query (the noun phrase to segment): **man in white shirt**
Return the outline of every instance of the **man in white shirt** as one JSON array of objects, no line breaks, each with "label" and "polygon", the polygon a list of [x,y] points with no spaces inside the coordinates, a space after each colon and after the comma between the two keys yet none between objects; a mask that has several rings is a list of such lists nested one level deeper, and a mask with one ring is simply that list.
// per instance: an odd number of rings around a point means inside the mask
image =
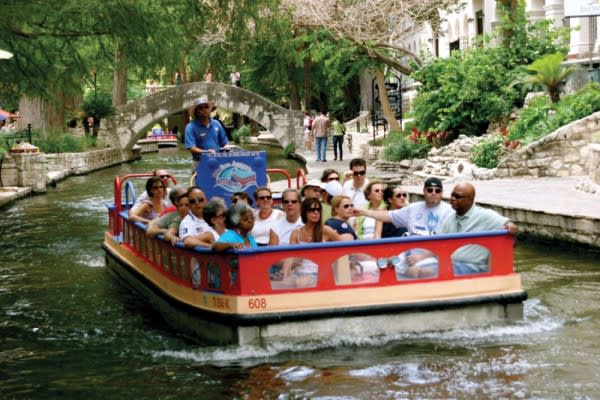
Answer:
[{"label": "man in white shirt", "polygon": [[269,245],[289,244],[291,232],[295,229],[304,225],[301,219],[300,212],[300,197],[298,191],[294,189],[285,189],[282,194],[282,203],[286,216],[283,218],[278,220],[272,227],[270,231]]},{"label": "man in white shirt", "polygon": [[179,237],[186,247],[205,246],[210,247],[211,243],[202,241],[197,237],[204,232],[209,230],[210,226],[206,222],[203,217],[203,209],[206,202],[206,197],[204,193],[200,188],[193,186],[188,189],[188,198],[190,209],[190,211],[182,220],[179,227]]},{"label": "man in white shirt", "polygon": [[350,170],[345,172],[344,177],[345,181],[343,185],[343,194],[351,198],[354,209],[362,209],[368,202],[364,194],[364,190],[369,182],[366,176],[366,161],[361,158],[355,158],[350,161]]}]

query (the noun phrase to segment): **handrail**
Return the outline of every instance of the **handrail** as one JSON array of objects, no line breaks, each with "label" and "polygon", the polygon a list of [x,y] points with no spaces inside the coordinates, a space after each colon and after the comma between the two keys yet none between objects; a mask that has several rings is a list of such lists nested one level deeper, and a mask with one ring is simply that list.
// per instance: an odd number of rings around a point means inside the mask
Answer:
[{"label": "handrail", "polygon": [[[307,181],[306,174],[304,170],[300,168],[298,168],[296,172],[296,183],[297,189],[299,189],[305,185],[306,185]],[[300,184],[300,177],[302,180],[302,184]]]},{"label": "handrail", "polygon": [[284,175],[287,180],[288,184],[288,188],[292,187],[291,186],[291,178],[288,171],[283,169],[277,168],[267,168],[266,170],[267,174],[272,173],[278,173]]}]

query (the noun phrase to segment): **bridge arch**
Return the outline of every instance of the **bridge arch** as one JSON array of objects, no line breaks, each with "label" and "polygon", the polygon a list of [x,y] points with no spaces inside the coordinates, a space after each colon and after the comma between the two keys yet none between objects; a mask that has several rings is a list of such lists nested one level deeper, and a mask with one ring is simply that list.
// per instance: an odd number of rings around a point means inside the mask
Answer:
[{"label": "bridge arch", "polygon": [[197,82],[172,87],[119,107],[114,115],[103,119],[99,133],[99,138],[112,145],[117,145],[122,149],[129,152],[139,139],[144,138],[155,122],[174,114],[193,107],[194,100],[204,95],[218,106],[251,118],[270,131],[276,140],[285,148],[291,144],[304,146],[303,133],[303,114],[299,111],[293,111],[286,109],[251,91],[238,87],[221,83]]}]

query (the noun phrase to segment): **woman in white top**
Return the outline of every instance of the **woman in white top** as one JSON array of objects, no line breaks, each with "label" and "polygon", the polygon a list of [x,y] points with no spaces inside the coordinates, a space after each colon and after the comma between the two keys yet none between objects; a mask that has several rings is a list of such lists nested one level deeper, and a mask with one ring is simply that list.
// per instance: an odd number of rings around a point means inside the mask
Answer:
[{"label": "woman in white top", "polygon": [[[367,205],[363,208],[368,209],[381,209],[385,208],[385,204],[383,200],[384,184],[380,181],[372,181],[365,187],[364,194],[368,201]],[[357,218],[356,233],[360,239],[367,240],[376,238],[376,220],[369,217],[361,216]]]},{"label": "woman in white top", "polygon": [[255,217],[254,227],[252,233],[258,245],[261,246],[268,245],[269,241],[269,236],[270,230],[274,223],[286,215],[283,211],[273,208],[272,191],[267,187],[260,187],[255,190],[254,197],[257,205],[257,209],[254,213]]}]

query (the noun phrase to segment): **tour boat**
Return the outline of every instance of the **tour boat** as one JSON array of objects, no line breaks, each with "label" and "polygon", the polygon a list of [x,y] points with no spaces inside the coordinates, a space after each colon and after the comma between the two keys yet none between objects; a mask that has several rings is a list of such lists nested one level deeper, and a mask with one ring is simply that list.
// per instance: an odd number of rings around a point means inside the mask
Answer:
[{"label": "tour boat", "polygon": [[[385,239],[258,247],[217,253],[205,248],[186,248],[181,244],[172,245],[161,237],[146,238],[145,225],[129,220],[127,211],[133,201],[129,197],[130,180],[149,174],[134,174],[114,178],[114,203],[108,205],[109,225],[103,241],[108,266],[152,303],[161,314],[183,333],[205,343],[218,344],[261,345],[277,342],[318,341],[333,337],[372,336],[463,328],[522,318],[522,302],[528,297],[513,267],[513,238],[505,231]],[[265,183],[267,172],[264,152],[242,152],[202,156],[195,183],[204,188],[208,197],[225,193],[244,190],[251,191]],[[453,257],[466,247],[487,253],[485,273],[454,275]],[[424,260],[434,272],[428,277],[415,278],[406,273],[406,255],[425,250],[432,252],[432,256]],[[282,278],[283,267],[293,270],[292,276]]]},{"label": "tour boat", "polygon": [[138,145],[150,144],[155,143],[159,148],[170,147],[177,147],[178,143],[178,138],[176,134],[169,133],[165,133],[162,131],[154,131],[154,130],[148,134],[146,138],[138,140]]}]

